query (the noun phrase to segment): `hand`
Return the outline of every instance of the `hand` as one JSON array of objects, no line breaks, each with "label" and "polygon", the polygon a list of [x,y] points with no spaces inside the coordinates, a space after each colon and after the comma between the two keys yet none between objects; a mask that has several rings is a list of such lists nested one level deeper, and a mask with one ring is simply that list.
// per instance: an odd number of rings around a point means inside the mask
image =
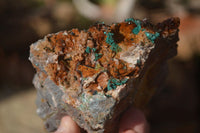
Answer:
[{"label": "hand", "polygon": [[143,113],[143,112],[138,109],[131,107],[133,108],[131,108],[125,112],[120,121],[120,124],[119,133],[149,133],[149,127],[145,117]]},{"label": "hand", "polygon": [[[119,133],[147,133],[149,132],[149,128],[147,122],[143,113],[139,110],[134,108],[131,108],[125,112],[120,121]],[[55,133],[80,133],[80,129],[76,123],[68,116],[64,116],[61,121],[61,123],[58,129]]]}]

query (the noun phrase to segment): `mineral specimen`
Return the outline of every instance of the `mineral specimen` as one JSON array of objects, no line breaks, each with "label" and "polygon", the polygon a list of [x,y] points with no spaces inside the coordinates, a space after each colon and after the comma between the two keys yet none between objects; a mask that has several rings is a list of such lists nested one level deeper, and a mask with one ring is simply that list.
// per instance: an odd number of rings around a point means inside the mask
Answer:
[{"label": "mineral specimen", "polygon": [[83,30],[73,29],[70,31],[64,31],[48,35],[43,39],[31,45],[30,50],[30,60],[37,72],[34,78],[33,82],[37,91],[37,99],[36,103],[38,108],[37,111],[38,115],[44,120],[46,129],[51,132],[56,130],[59,125],[61,117],[65,115],[70,115],[82,129],[90,133],[114,133],[118,131],[117,127],[121,114],[129,107],[134,105],[139,108],[143,108],[150,99],[156,90],[162,83],[166,74],[166,61],[170,58],[176,55],[177,50],[178,32],[179,18],[171,18],[163,22],[153,26],[148,20],[138,20],[131,18],[119,23],[115,23],[110,26],[103,23],[96,24],[90,27],[87,31]]}]

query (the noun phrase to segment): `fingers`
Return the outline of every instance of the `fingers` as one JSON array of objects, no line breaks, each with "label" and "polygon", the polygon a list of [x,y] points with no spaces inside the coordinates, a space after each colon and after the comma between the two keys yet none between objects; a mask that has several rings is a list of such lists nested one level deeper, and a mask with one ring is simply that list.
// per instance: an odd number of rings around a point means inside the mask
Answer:
[{"label": "fingers", "polygon": [[139,110],[132,107],[133,108],[131,108],[127,111],[125,112],[120,121],[120,126],[119,133],[148,133],[149,131],[148,123],[147,122],[143,113]]},{"label": "fingers", "polygon": [[58,129],[55,133],[80,133],[80,129],[76,123],[71,119],[72,118],[68,116],[64,116],[61,121],[60,125]]},{"label": "fingers", "polygon": [[[130,108],[129,110],[125,112],[120,121],[120,126],[119,133],[147,133],[149,132],[149,128],[147,122],[143,113],[139,110],[134,108]],[[62,118],[60,125],[58,129],[55,133],[80,133],[80,129],[76,123],[68,116],[66,116]]]}]

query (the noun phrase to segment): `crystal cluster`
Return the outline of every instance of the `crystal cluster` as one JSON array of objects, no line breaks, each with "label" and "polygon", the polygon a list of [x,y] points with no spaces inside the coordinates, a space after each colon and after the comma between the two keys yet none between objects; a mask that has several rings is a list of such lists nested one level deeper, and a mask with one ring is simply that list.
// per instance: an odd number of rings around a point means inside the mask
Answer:
[{"label": "crystal cluster", "polygon": [[121,114],[130,106],[134,105],[137,107],[142,108],[149,100],[162,83],[166,74],[166,60],[176,55],[176,51],[178,38],[178,34],[179,18],[171,18],[155,25],[146,20],[138,20],[130,18],[123,22],[110,25],[106,25],[102,23],[98,23],[92,26],[87,30],[83,30],[73,29],[69,31],[64,31],[54,34],[50,34],[30,46],[30,60],[37,72],[34,78],[33,82],[37,91],[37,99],[36,103],[38,108],[37,111],[38,115],[44,120],[46,129],[51,132],[56,130],[59,125],[61,117],[65,115],[70,115],[80,127],[89,133],[109,133],[116,132]]}]

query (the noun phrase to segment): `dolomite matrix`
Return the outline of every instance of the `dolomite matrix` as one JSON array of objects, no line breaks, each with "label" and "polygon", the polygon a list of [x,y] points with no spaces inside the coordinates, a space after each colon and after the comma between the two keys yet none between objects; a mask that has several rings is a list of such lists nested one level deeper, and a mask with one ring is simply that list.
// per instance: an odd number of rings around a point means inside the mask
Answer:
[{"label": "dolomite matrix", "polygon": [[30,46],[30,60],[37,72],[35,75],[33,82],[37,91],[37,113],[44,121],[46,129],[50,132],[55,131],[59,125],[61,117],[65,115],[70,115],[73,119],[81,128],[89,133],[114,133],[118,131],[117,127],[121,114],[129,107],[133,105],[142,109],[150,99],[156,90],[162,83],[166,74],[166,61],[177,54],[177,49],[179,18],[171,18],[155,25],[146,20],[140,20],[129,18],[123,22],[110,25],[106,25],[103,23],[98,23],[92,26],[87,30],[83,30],[73,29],[69,31],[64,31],[54,34],[50,34]]}]

